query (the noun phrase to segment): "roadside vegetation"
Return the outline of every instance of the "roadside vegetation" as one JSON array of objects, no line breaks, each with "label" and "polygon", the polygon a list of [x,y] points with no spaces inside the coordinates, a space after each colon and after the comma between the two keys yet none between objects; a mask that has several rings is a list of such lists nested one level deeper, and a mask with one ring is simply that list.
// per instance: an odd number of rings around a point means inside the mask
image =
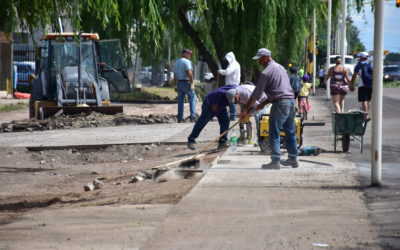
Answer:
[{"label": "roadside vegetation", "polygon": [[[111,100],[132,101],[142,102],[151,101],[172,101],[177,100],[177,93],[174,87],[143,87],[139,89],[134,89],[129,93],[125,93],[121,94],[113,93],[111,95]],[[208,93],[200,86],[196,85],[195,90],[197,96],[199,100],[203,100],[204,96]]]},{"label": "roadside vegetation", "polygon": [[383,85],[384,88],[396,88],[400,87],[400,81],[393,81],[391,82],[384,82]]},{"label": "roadside vegetation", "polygon": [[8,112],[24,109],[28,107],[28,104],[24,103],[18,103],[14,104],[0,104],[0,112]]}]

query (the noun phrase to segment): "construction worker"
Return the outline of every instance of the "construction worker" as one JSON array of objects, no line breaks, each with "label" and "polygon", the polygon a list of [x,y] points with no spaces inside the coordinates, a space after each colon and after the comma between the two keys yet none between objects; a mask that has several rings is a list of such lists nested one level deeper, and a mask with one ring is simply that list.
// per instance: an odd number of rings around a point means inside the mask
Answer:
[{"label": "construction worker", "polygon": [[264,92],[267,96],[269,98],[257,106],[257,109],[264,108],[267,103],[272,103],[269,121],[270,140],[271,150],[271,162],[267,164],[263,164],[261,168],[264,169],[280,169],[281,161],[281,155],[280,148],[281,144],[280,137],[280,130],[282,127],[286,137],[286,147],[289,155],[287,160],[281,163],[283,165],[295,168],[299,167],[299,163],[297,157],[296,127],[295,122],[295,105],[294,94],[290,84],[289,78],[284,67],[273,60],[271,51],[265,48],[261,48],[253,58],[255,60],[264,67],[264,69],[259,76],[259,78],[255,88],[245,108],[239,116],[239,118],[243,118],[247,116],[248,111],[260,97]]},{"label": "construction worker", "polygon": [[188,49],[182,49],[182,57],[178,60],[176,62],[174,66],[174,78],[173,83],[177,86],[178,96],[178,113],[177,115],[178,123],[184,122],[184,103],[185,95],[187,95],[189,99],[190,109],[190,121],[193,122],[197,121],[196,114],[196,97],[194,87],[192,67],[192,62],[191,64],[190,58],[193,52]]},{"label": "construction worker", "polygon": [[[218,70],[218,74],[225,76],[225,85],[234,84],[240,84],[240,75],[241,77],[240,70],[240,64],[236,61],[235,56],[233,52],[230,52],[225,55],[225,58],[229,63],[228,67],[224,70],[220,69]],[[230,120],[234,122],[236,115],[236,105],[232,103],[229,107],[230,111]]]},{"label": "construction worker", "polygon": [[[249,99],[255,88],[255,86],[251,84],[243,84],[236,88],[232,89],[227,92],[228,101],[233,104],[240,104],[241,111],[244,110]],[[240,120],[239,126],[240,128],[240,135],[238,143],[243,144],[246,140],[251,142],[252,136],[252,125],[250,120],[250,116],[246,116]],[[260,99],[255,102],[253,106],[256,109],[257,105],[267,99],[266,93],[262,93]],[[255,116],[256,120],[257,128],[258,131],[259,117],[266,111],[262,110],[257,112]]]},{"label": "construction worker", "polygon": [[[202,106],[202,112],[200,116],[195,124],[191,133],[188,138],[187,147],[190,149],[195,150],[196,139],[200,134],[203,129],[212,118],[216,116],[220,125],[220,134],[224,133],[229,127],[230,120],[227,111],[226,107],[232,104],[228,100],[227,93],[229,90],[237,88],[239,86],[236,84],[229,84],[221,87],[208,93],[204,98]],[[220,138],[218,144],[218,149],[220,149],[228,147],[227,140],[227,136],[226,134]]]}]

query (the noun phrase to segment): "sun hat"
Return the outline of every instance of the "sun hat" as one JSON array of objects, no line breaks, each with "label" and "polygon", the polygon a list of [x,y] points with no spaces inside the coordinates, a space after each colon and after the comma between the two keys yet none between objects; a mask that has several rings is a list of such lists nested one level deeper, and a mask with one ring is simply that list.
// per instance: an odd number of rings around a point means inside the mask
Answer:
[{"label": "sun hat", "polygon": [[255,56],[251,59],[257,60],[263,56],[270,56],[272,55],[271,51],[265,48],[260,48],[257,53],[256,56]]},{"label": "sun hat", "polygon": [[358,57],[368,58],[369,54],[366,52],[362,52],[358,54]]}]

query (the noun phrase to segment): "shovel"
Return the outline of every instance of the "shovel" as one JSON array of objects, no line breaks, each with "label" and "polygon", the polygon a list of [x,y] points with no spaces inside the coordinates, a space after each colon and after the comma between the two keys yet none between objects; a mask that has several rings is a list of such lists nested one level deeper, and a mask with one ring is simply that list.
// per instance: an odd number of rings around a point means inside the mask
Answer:
[{"label": "shovel", "polygon": [[197,166],[199,165],[200,158],[204,156],[206,154],[203,154],[208,148],[221,138],[236,126],[240,123],[240,120],[238,120],[227,130],[225,131],[203,147],[201,148],[197,154],[191,157],[183,159],[180,160],[180,163],[178,167],[182,168],[186,167]]}]

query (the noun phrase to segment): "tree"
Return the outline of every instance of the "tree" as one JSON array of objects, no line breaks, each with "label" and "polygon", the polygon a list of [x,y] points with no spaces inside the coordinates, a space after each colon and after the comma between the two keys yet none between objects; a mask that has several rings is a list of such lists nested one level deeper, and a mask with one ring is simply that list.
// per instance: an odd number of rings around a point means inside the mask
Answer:
[{"label": "tree", "polygon": [[359,37],[360,32],[356,26],[355,26],[351,23],[347,23],[347,35],[349,50],[354,53],[357,52],[357,53],[360,52],[367,50],[366,49],[364,45],[361,41]]},{"label": "tree", "polygon": [[103,27],[110,25],[110,19],[116,21],[112,24],[120,28],[119,19],[119,8],[117,0],[98,0],[94,1],[90,0],[71,1],[67,0],[17,0],[9,1],[1,1],[0,16],[0,30],[4,31],[8,34],[14,31],[17,27],[21,27],[22,30],[29,30],[32,35],[34,31],[42,29],[45,30],[46,25],[53,25],[58,28],[55,24],[60,16],[64,17],[69,19],[74,29],[78,31],[81,29],[81,13],[85,11],[90,12],[98,19]]},{"label": "tree", "polygon": [[400,53],[393,53],[393,52],[386,55],[385,60],[385,64],[391,64],[395,63],[399,64],[400,62]]},{"label": "tree", "polygon": [[[35,1],[17,0],[8,2],[6,7],[1,9],[1,14],[6,17],[10,17],[9,21],[0,23],[0,27],[4,28],[8,25],[15,28],[18,18],[22,25],[31,30],[43,25],[55,23],[61,10],[64,18],[70,18],[75,30],[81,30],[98,32],[102,38],[120,38],[127,55],[131,55],[132,51],[139,52],[144,62],[151,64],[161,58],[165,58],[170,43],[172,55],[179,55],[181,48],[195,46],[200,58],[206,62],[215,76],[218,68],[218,62],[225,66],[224,55],[230,51],[234,52],[242,66],[244,75],[248,80],[258,66],[251,58],[256,52],[258,48],[265,47],[271,49],[274,59],[283,64],[289,62],[300,63],[307,47],[305,42],[310,32],[312,11],[316,7],[319,23],[324,23],[326,19],[326,3],[316,0],[168,0],[138,0],[134,1],[126,0],[84,0],[78,1],[56,0],[39,0]],[[332,8],[337,11],[340,1],[335,0]]]}]

